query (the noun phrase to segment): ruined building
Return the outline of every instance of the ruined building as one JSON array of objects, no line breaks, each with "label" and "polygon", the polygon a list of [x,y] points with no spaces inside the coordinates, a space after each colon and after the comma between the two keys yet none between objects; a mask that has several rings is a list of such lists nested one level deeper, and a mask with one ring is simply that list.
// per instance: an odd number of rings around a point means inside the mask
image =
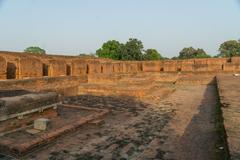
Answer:
[{"label": "ruined building", "polygon": [[240,159],[239,114],[240,78],[238,74],[240,70],[240,57],[179,60],[151,61],[115,61],[107,59],[68,56],[38,55],[1,51],[0,56],[0,159],[11,157],[26,159],[133,159],[141,160],[150,159],[165,159],[186,160],[190,159],[205,160],[218,158],[233,159]]}]

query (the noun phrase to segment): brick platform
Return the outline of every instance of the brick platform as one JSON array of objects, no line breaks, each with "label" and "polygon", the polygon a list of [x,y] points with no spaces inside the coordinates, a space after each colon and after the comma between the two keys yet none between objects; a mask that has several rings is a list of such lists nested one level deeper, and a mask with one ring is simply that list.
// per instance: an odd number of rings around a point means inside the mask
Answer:
[{"label": "brick platform", "polygon": [[240,100],[239,102],[240,94],[240,77],[236,77],[232,75],[218,75],[217,78],[218,88],[220,97],[220,101],[222,108],[224,123],[225,129],[226,131],[228,144],[231,157],[234,160],[239,160],[240,158]]}]

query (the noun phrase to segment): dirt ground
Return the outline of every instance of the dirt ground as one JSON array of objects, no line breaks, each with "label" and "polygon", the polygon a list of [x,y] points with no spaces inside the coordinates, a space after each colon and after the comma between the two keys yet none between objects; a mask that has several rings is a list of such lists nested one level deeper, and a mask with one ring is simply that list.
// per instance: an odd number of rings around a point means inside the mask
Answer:
[{"label": "dirt ground", "polygon": [[104,118],[105,123],[101,125],[92,125],[88,124],[81,128],[76,132],[66,136],[40,150],[33,153],[24,159],[59,160],[135,160],[215,160],[215,149],[216,134],[214,117],[217,97],[215,86],[211,85],[194,85],[192,86],[183,85],[176,86],[176,90],[171,94],[163,99],[158,98],[155,93],[154,99],[136,99],[129,97],[107,97],[87,95],[69,98],[64,101],[74,104],[80,104],[84,106],[90,106],[96,108],[107,108],[112,111]]},{"label": "dirt ground", "polygon": [[185,86],[178,90],[170,97],[161,103],[172,103],[175,110],[175,115],[164,129],[163,131],[168,137],[164,144],[160,148],[165,152],[164,159],[187,160],[214,160],[216,150],[215,146],[217,138],[217,135],[215,127],[215,111],[217,100],[217,92],[215,86],[199,86],[189,87]]}]

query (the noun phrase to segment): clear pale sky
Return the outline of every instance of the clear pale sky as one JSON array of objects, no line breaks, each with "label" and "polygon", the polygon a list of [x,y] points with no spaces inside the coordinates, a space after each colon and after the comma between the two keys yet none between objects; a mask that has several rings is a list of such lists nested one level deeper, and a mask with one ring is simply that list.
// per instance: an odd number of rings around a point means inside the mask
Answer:
[{"label": "clear pale sky", "polygon": [[22,51],[29,46],[39,46],[45,49],[48,53],[57,54],[61,54],[76,55],[80,53],[94,53],[105,41],[113,39],[125,42],[130,38],[138,38],[144,43],[145,49],[150,48],[155,48],[163,55],[169,57],[176,56],[182,48],[191,46],[205,49],[208,53],[212,55],[216,54],[220,44],[227,40],[236,39],[240,39],[240,0],[0,0],[0,50],[17,51]]}]

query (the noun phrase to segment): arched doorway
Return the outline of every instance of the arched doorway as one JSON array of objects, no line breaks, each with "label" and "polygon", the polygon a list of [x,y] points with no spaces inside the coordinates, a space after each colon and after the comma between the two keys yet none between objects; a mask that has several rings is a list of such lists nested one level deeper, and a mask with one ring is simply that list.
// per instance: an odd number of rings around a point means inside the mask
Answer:
[{"label": "arched doorway", "polygon": [[43,76],[50,76],[48,75],[49,71],[49,66],[47,64],[43,64],[42,67],[42,72]]},{"label": "arched doorway", "polygon": [[7,65],[7,79],[16,79],[16,72],[17,68],[15,64],[13,63],[8,62]]},{"label": "arched doorway", "polygon": [[67,76],[71,76],[71,66],[70,65],[66,65],[66,74]]},{"label": "arched doorway", "polygon": [[86,70],[86,74],[89,74],[89,65],[87,63]]}]

